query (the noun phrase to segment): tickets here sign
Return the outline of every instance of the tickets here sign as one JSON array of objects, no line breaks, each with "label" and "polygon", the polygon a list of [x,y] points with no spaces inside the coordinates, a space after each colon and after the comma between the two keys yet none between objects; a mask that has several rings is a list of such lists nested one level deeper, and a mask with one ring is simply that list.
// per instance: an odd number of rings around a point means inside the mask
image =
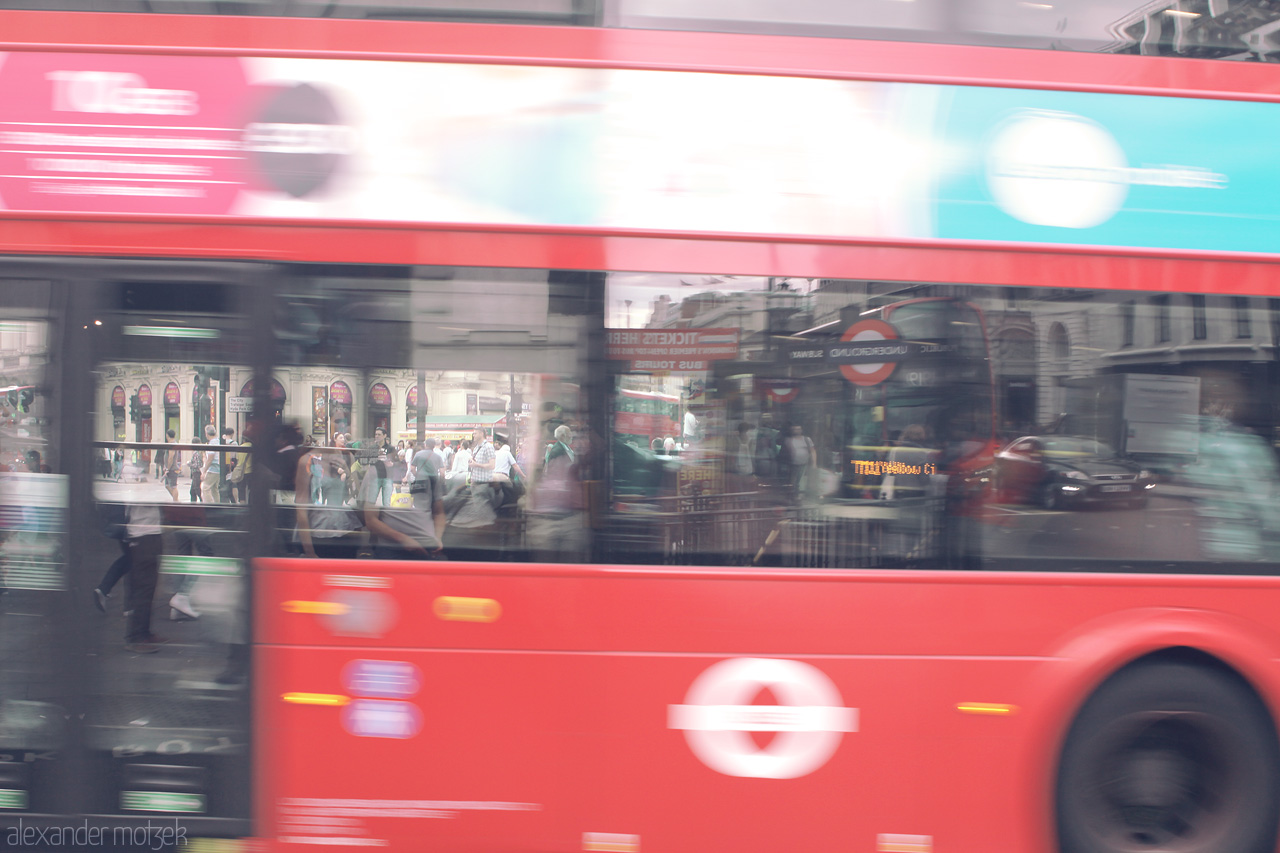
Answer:
[{"label": "tickets here sign", "polygon": [[607,334],[607,352],[609,360],[629,360],[631,372],[692,372],[709,370],[711,361],[738,358],[739,330],[735,328],[706,328],[702,329],[672,329],[610,330]]}]

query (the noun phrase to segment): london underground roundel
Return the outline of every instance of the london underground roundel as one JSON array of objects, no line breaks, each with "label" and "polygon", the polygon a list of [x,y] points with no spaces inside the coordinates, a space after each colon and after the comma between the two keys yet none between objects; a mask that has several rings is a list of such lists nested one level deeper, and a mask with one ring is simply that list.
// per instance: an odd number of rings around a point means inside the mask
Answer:
[{"label": "london underground roundel", "polygon": [[800,386],[798,382],[780,381],[760,380],[763,384],[765,395],[772,403],[789,403],[796,399],[800,391]]},{"label": "london underground roundel", "polygon": [[[876,345],[886,341],[897,341],[898,332],[889,324],[881,320],[873,319],[865,319],[851,325],[842,336],[841,341],[845,344],[860,344],[857,349],[872,353],[881,347]],[[856,385],[865,386],[875,385],[890,377],[897,365],[897,360],[888,360],[881,362],[842,364],[838,367],[845,378]]]},{"label": "london underground roundel", "polygon": [[[836,752],[844,733],[858,730],[858,709],[845,707],[836,685],[817,667],[795,660],[763,658],[731,658],[712,665],[694,680],[682,705],[669,705],[668,728],[682,730],[691,750],[705,765],[725,775],[752,778],[790,779],[808,775],[823,766]],[[779,704],[757,705],[751,702],[767,687]],[[764,748],[757,745],[751,732],[772,732],[776,735]]]}]

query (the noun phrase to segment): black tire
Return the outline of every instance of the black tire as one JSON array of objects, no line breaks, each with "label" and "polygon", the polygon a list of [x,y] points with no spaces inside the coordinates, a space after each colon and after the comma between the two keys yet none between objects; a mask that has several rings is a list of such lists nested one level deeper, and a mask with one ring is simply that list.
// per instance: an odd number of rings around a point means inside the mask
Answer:
[{"label": "black tire", "polygon": [[1041,487],[1040,496],[1040,505],[1047,510],[1057,510],[1062,508],[1062,504],[1061,495],[1056,484],[1052,482],[1048,482]]},{"label": "black tire", "polygon": [[1061,853],[1226,853],[1275,853],[1280,809],[1280,755],[1273,721],[1259,698],[1239,677],[1210,665],[1164,660],[1138,663],[1118,672],[1094,693],[1079,712],[1064,743],[1058,772],[1056,796],[1057,834]]}]

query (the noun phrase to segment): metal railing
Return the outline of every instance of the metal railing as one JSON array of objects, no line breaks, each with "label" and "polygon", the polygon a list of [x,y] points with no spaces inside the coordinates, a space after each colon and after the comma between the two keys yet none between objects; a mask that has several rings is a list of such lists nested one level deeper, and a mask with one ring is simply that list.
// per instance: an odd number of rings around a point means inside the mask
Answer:
[{"label": "metal railing", "polygon": [[654,498],[636,502],[615,501],[605,532],[607,538],[606,557],[610,562],[676,565],[749,565],[754,563],[785,515],[786,508],[769,492],[738,493]]},{"label": "metal railing", "polygon": [[633,503],[616,503],[608,522],[606,558],[611,562],[669,565],[762,565],[804,568],[881,568],[934,566],[943,563],[948,537],[941,498],[915,498],[892,501],[833,501],[821,503],[794,503],[773,493],[751,493],[660,498]]}]

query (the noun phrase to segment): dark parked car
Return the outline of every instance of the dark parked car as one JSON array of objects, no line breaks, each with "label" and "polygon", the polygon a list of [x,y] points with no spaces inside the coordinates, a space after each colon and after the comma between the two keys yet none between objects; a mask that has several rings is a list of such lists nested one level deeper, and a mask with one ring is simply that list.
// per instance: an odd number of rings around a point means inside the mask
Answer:
[{"label": "dark parked car", "polygon": [[995,466],[996,485],[1000,501],[1035,504],[1051,509],[1062,509],[1091,504],[1124,504],[1135,507],[1143,507],[1155,483],[1154,477],[1137,463],[1121,457],[1108,445],[1087,437],[1059,436],[1027,436],[1014,440],[996,455]]}]

